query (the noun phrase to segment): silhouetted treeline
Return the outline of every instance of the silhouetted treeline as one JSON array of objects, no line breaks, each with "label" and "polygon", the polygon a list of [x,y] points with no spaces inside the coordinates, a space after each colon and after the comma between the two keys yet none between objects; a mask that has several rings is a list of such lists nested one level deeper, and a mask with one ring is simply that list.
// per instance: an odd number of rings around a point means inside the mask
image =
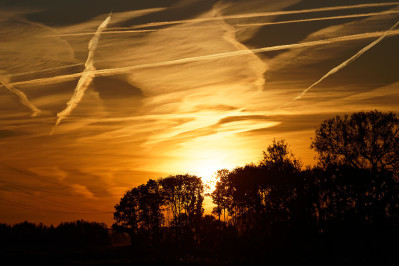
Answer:
[{"label": "silhouetted treeline", "polygon": [[[230,170],[223,169],[216,172],[217,180],[215,191],[205,196],[202,178],[188,174],[171,176],[150,181],[128,191],[115,207],[113,230],[130,234],[131,248],[107,249],[100,259],[97,254],[79,254],[73,264],[84,256],[89,262],[93,257],[110,264],[126,263],[153,264],[183,263],[188,264],[224,264],[246,265],[255,263],[286,264],[372,264],[398,264],[399,210],[399,118],[393,113],[382,113],[377,110],[327,119],[317,128],[311,147],[318,153],[317,166],[306,167],[294,156],[286,142],[274,140],[263,153],[260,161]],[[108,229],[102,224],[79,221],[71,223],[63,223],[56,227],[23,223],[12,226],[0,225],[1,247],[17,246],[62,247],[104,247],[111,244]],[[204,215],[203,201],[208,195],[215,205],[211,215]]]},{"label": "silhouetted treeline", "polygon": [[23,247],[32,247],[41,248],[45,247],[54,248],[74,248],[85,247],[106,246],[111,244],[108,230],[105,224],[93,222],[88,222],[81,220],[73,222],[66,222],[62,223],[56,227],[52,226],[48,226],[41,224],[37,225],[33,223],[25,222],[13,225],[0,224],[0,239],[2,248]]},{"label": "silhouetted treeline", "polygon": [[220,254],[240,255],[257,259],[283,255],[298,259],[306,257],[333,256],[336,263],[348,257],[355,258],[363,257],[367,260],[383,256],[389,260],[396,257],[394,249],[399,247],[396,240],[399,236],[399,189],[398,181],[399,165],[399,120],[395,114],[373,111],[356,113],[326,120],[318,127],[311,146],[318,154],[318,165],[304,168],[299,160],[294,157],[285,141],[274,141],[264,152],[260,162],[229,170],[224,169],[217,172],[218,181],[215,189],[210,195],[216,205],[211,215],[203,216],[202,203],[204,196],[203,185],[200,178],[192,175],[179,175],[153,180],[127,192],[116,207],[114,228],[129,233],[134,245],[166,245],[180,247],[211,247]]}]

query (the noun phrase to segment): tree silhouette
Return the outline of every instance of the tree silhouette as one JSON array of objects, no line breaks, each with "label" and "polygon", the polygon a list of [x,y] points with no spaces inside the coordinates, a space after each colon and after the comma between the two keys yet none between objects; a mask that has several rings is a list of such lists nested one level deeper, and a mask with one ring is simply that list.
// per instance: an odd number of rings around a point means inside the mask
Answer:
[{"label": "tree silhouette", "polygon": [[110,245],[110,240],[107,228],[105,224],[98,223],[94,222],[89,222],[82,220],[78,220],[74,222],[64,222],[59,225],[54,229],[55,235],[58,239],[58,244],[66,247],[91,246]]},{"label": "tree silhouette", "polygon": [[227,223],[228,217],[226,217],[226,212],[232,204],[232,190],[233,188],[229,178],[230,171],[226,169],[217,170],[216,177],[218,180],[216,183],[215,190],[211,194],[213,202],[217,206],[213,208],[213,213],[217,215],[220,222],[222,213],[223,213],[223,221]]},{"label": "tree silhouette", "polygon": [[[316,166],[303,168],[300,160],[296,159],[285,140],[275,140],[263,151],[261,160],[232,170],[222,169],[217,172],[216,188],[210,195],[216,206],[213,210],[214,217],[210,215],[203,217],[204,188],[200,178],[188,174],[171,176],[147,183],[129,191],[116,206],[115,219],[117,224],[135,231],[161,232],[160,242],[172,247],[179,246],[177,250],[208,247],[234,260],[238,258],[245,260],[262,258],[266,261],[280,261],[280,257],[290,253],[291,262],[297,261],[295,257],[304,259],[303,254],[317,254],[313,262],[324,262],[320,258],[328,258],[329,254],[340,254],[343,259],[349,258],[355,262],[361,254],[367,253],[379,258],[383,249],[390,253],[384,253],[389,261],[396,250],[387,243],[398,237],[399,211],[398,152],[398,119],[395,114],[372,111],[356,113],[325,120],[316,131],[312,146],[319,155],[319,162]],[[155,240],[146,234],[146,239]]]},{"label": "tree silhouette", "polygon": [[393,113],[383,113],[376,110],[375,111],[354,113],[350,116],[346,115],[325,120],[316,131],[316,136],[312,143],[311,147],[319,153],[320,162],[325,166],[329,164],[348,164],[356,168],[370,169],[374,172],[387,170],[399,172],[399,118]]},{"label": "tree silhouette", "polygon": [[185,174],[187,175],[178,175],[166,177],[159,180],[162,190],[163,197],[167,206],[166,208],[172,212],[173,217],[171,221],[171,225],[175,230],[178,241],[180,241],[184,236],[190,239],[194,231],[198,232],[199,223],[200,223],[203,212],[204,211],[202,205],[204,198],[204,189],[201,178],[193,175]]},{"label": "tree silhouette", "polygon": [[319,164],[324,170],[314,169],[313,174],[318,185],[319,200],[316,208],[320,221],[324,226],[328,223],[340,223],[362,225],[377,225],[397,223],[398,218],[394,215],[399,212],[399,198],[397,178],[399,170],[399,118],[393,113],[383,113],[376,110],[368,112],[358,112],[351,115],[338,116],[334,118],[325,120],[316,131],[316,135],[311,147],[319,153]]},{"label": "tree silhouette", "polygon": [[114,228],[123,228],[128,229],[132,235],[136,234],[140,231],[145,231],[153,237],[157,237],[159,234],[161,226],[164,220],[164,215],[162,209],[164,202],[164,200],[160,190],[158,182],[150,179],[145,185],[141,185],[128,191],[121,199],[119,203],[115,206],[114,221],[115,219]]},{"label": "tree silhouette", "polygon": [[121,199],[119,203],[115,207],[114,218],[115,222],[113,225],[114,228],[129,229],[131,234],[136,234],[138,230],[139,226],[139,200],[140,196],[138,188],[133,188],[124,195]]},{"label": "tree silhouette", "polygon": [[300,171],[301,167],[301,162],[297,159],[290,150],[288,145],[285,140],[276,141],[276,139],[274,139],[271,145],[267,149],[267,150],[262,152],[263,157],[260,162],[260,165],[280,171],[285,171],[285,172],[289,171],[294,173]]},{"label": "tree silhouette", "polygon": [[152,234],[152,236],[158,236],[164,219],[164,215],[162,211],[162,208],[164,201],[160,191],[159,184],[157,181],[150,179],[145,186],[139,186],[139,190],[140,194],[139,199],[139,222],[147,231],[147,232]]},{"label": "tree silhouette", "polygon": [[275,221],[287,220],[290,216],[290,204],[296,196],[299,189],[294,188],[299,179],[297,177],[301,170],[301,162],[295,158],[289,148],[288,144],[284,140],[278,141],[274,140],[272,144],[263,153],[263,157],[258,164],[249,164],[243,167],[237,167],[231,171],[223,170],[216,172],[219,179],[216,185],[216,189],[211,195],[216,205],[213,212],[220,217],[222,211],[227,210],[229,219],[224,218],[224,220],[244,231],[254,227],[260,228]]}]

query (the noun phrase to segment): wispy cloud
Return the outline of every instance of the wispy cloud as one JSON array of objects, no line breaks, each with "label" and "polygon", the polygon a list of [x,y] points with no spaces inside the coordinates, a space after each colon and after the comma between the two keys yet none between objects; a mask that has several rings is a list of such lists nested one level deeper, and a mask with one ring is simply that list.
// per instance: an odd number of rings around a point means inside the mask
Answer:
[{"label": "wispy cloud", "polygon": [[[376,12],[356,14],[335,16],[323,17],[304,19],[288,20],[272,22],[248,23],[235,24],[234,26],[240,27],[269,26],[282,24],[286,24],[297,23],[318,21],[331,20],[343,19],[350,18],[356,18],[388,15],[395,14],[399,13],[399,10],[390,10],[388,11]],[[143,33],[156,32],[161,30],[165,31],[170,29],[143,29],[131,30],[131,27],[127,27],[123,28],[117,28],[113,29],[109,28],[109,30],[103,32],[102,34],[122,34]],[[51,36],[63,37],[70,36],[85,36],[94,34],[94,32],[77,32],[73,33],[68,33],[48,35]],[[212,26],[200,26],[189,26],[178,28],[171,28],[170,30],[178,30],[183,31],[199,29],[219,27],[218,25]],[[216,16],[215,18],[221,18],[224,16]]]},{"label": "wispy cloud", "polygon": [[239,14],[223,16],[212,17],[200,18],[185,20],[168,21],[160,22],[155,22],[138,25],[130,27],[133,29],[153,27],[170,25],[186,23],[192,23],[209,21],[231,19],[237,19],[246,18],[263,17],[274,16],[294,14],[298,14],[319,12],[341,10],[363,8],[379,7],[399,5],[399,2],[392,2],[390,3],[381,3],[363,4],[343,6],[327,7],[310,9],[296,10],[279,11],[269,12],[262,12],[243,14]]},{"label": "wispy cloud", "polygon": [[34,104],[30,102],[25,93],[15,88],[11,85],[9,83],[9,78],[6,76],[1,74],[1,71],[0,74],[0,83],[9,91],[17,97],[19,102],[23,105],[32,110],[33,113],[32,116],[36,116],[40,111]]},{"label": "wispy cloud", "polygon": [[101,23],[92,39],[90,41],[88,46],[89,52],[87,60],[85,64],[85,68],[80,79],[79,80],[73,96],[67,104],[67,106],[64,110],[57,114],[57,120],[55,126],[50,134],[52,134],[57,126],[64,118],[68,116],[81,100],[85,92],[89,86],[94,76],[95,67],[94,66],[94,57],[95,51],[97,47],[101,33],[107,26],[112,16],[110,15]]},{"label": "wispy cloud", "polygon": [[330,71],[317,81],[307,88],[301,92],[298,96],[294,98],[294,101],[297,100],[301,99],[308,91],[317,85],[325,79],[331,75],[339,71],[361,56],[363,54],[376,45],[380,42],[388,35],[399,25],[399,21],[397,21],[391,28],[386,31],[377,39],[357,52],[357,53],[339,65],[330,70]]},{"label": "wispy cloud", "polygon": [[[348,35],[320,40],[281,45],[252,49],[240,50],[231,52],[219,53],[201,56],[182,58],[183,59],[170,60],[152,63],[142,64],[131,66],[115,68],[111,68],[98,70],[93,69],[90,73],[93,75],[110,76],[118,74],[128,73],[133,70],[158,67],[175,65],[192,62],[212,60],[243,55],[275,51],[292,49],[324,45],[341,42],[359,40],[383,36],[392,36],[399,35],[399,30],[392,30],[388,32],[371,32],[359,34]],[[10,85],[14,86],[59,83],[81,77],[85,72],[57,76],[10,83]]]},{"label": "wispy cloud", "polygon": [[70,185],[74,193],[77,194],[81,195],[87,198],[91,199],[95,198],[93,193],[85,186],[78,184],[73,184],[71,185]]}]

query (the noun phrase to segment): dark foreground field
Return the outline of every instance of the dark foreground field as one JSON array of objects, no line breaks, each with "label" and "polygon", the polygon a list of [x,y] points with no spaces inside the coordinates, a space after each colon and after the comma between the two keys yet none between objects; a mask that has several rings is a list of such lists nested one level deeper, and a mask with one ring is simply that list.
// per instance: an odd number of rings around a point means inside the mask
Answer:
[{"label": "dark foreground field", "polygon": [[262,250],[251,244],[244,243],[231,250],[220,250],[204,247],[194,249],[190,248],[165,246],[154,247],[126,246],[91,247],[62,249],[56,248],[42,248],[26,247],[3,249],[1,253],[3,261],[7,261],[6,265],[399,265],[399,259],[394,247],[383,250],[376,247],[361,251],[353,247],[351,249],[349,243],[334,247],[314,247],[306,246],[298,247],[298,251],[290,251],[282,249]]}]

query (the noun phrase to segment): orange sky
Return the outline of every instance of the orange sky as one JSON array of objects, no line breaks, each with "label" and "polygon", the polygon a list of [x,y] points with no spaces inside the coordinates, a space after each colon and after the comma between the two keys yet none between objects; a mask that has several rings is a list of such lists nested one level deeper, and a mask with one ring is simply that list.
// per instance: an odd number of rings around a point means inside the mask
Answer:
[{"label": "orange sky", "polygon": [[[372,109],[399,112],[399,90],[399,29],[393,29],[384,39],[347,66],[323,80],[299,99],[293,100],[303,91],[331,70],[374,41],[399,20],[399,3],[392,1],[374,2],[370,1],[284,0],[217,1],[213,0],[86,1],[14,0],[0,5],[0,222],[14,223],[26,220],[48,224],[79,219],[111,223],[113,207],[127,190],[152,178],[164,177],[170,174],[190,173],[208,177],[216,170],[258,161],[262,153],[274,138],[287,140],[296,155],[306,164],[312,164],[315,155],[309,148],[316,126],[325,119],[339,114]],[[73,106],[55,128],[56,121],[71,99],[75,100]],[[79,90],[81,97],[72,98],[75,90]],[[105,22],[112,10],[110,20]],[[97,29],[103,23],[104,29]]]}]

